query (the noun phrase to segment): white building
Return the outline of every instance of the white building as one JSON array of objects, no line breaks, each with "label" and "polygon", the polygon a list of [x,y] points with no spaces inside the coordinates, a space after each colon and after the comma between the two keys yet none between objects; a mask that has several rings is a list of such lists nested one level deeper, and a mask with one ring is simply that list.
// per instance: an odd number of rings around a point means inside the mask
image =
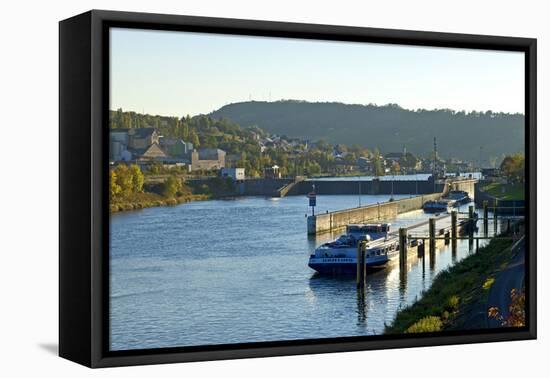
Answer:
[{"label": "white building", "polygon": [[234,180],[237,181],[244,180],[245,178],[245,169],[243,168],[222,168],[220,171],[220,175],[223,177],[230,177]]}]

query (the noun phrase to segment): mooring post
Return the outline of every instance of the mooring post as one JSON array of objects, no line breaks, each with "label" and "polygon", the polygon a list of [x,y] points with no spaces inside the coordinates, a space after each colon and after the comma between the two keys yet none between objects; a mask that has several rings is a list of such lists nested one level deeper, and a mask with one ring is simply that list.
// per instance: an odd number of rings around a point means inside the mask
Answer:
[{"label": "mooring post", "polygon": [[498,199],[494,199],[494,231],[495,237],[498,231],[498,221],[497,217],[498,209]]},{"label": "mooring post", "polygon": [[424,258],[425,246],[424,240],[418,241],[417,250],[417,256],[420,257]]},{"label": "mooring post", "polygon": [[485,200],[483,202],[483,221],[484,233],[486,237],[488,233],[488,202],[489,201]]},{"label": "mooring post", "polygon": [[366,242],[359,240],[357,250],[357,288],[364,288],[366,273],[365,255],[366,251]]},{"label": "mooring post", "polygon": [[478,253],[479,249],[479,238],[476,238],[476,253]]},{"label": "mooring post", "polygon": [[452,254],[455,255],[457,250],[457,236],[458,232],[457,227],[457,212],[458,211],[455,210],[451,211],[451,240]]},{"label": "mooring post", "polygon": [[469,248],[469,252],[473,252],[473,247],[474,239],[473,241],[474,229],[474,206],[470,204],[469,209],[469,213],[467,225],[468,231],[468,235],[469,239],[468,242]]},{"label": "mooring post", "polygon": [[431,262],[434,258],[435,254],[436,241],[435,236],[435,218],[429,218],[429,248],[430,258]]},{"label": "mooring post", "polygon": [[399,249],[400,269],[405,271],[407,259],[407,229],[405,228],[399,228]]},{"label": "mooring post", "polygon": [[469,223],[468,221],[469,233],[471,235],[473,235],[474,230],[475,226],[474,211],[474,207],[475,206],[471,205],[469,207]]}]

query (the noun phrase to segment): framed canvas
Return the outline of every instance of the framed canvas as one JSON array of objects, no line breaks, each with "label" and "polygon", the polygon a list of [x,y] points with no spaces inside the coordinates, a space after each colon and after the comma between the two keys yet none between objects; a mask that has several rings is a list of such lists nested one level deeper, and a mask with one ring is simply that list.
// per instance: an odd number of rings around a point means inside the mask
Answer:
[{"label": "framed canvas", "polygon": [[60,22],[60,146],[59,355],[88,367],[100,367],[531,339],[536,337],[536,39],[104,11],[94,10]]}]

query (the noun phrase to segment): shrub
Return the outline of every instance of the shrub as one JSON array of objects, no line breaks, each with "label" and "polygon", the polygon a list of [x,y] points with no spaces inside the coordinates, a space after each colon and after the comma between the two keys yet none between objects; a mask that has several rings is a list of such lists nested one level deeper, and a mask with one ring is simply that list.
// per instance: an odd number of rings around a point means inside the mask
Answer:
[{"label": "shrub", "polygon": [[181,180],[177,178],[174,176],[169,176],[164,182],[163,191],[163,195],[166,197],[171,198],[175,196],[181,189],[182,187]]},{"label": "shrub", "polygon": [[483,287],[484,290],[489,290],[493,283],[494,283],[495,279],[494,277],[490,277],[484,282]]},{"label": "shrub", "polygon": [[441,331],[443,325],[442,321],[439,317],[435,316],[428,316],[421,319],[408,328],[404,333],[415,333],[432,332],[436,332]]},{"label": "shrub", "polygon": [[456,295],[450,296],[447,302],[447,309],[450,311],[457,311],[459,307],[459,302],[460,300],[458,296]]},{"label": "shrub", "polygon": [[129,173],[131,177],[132,183],[132,189],[133,193],[138,193],[143,192],[144,178],[144,176],[140,169],[138,165],[134,164],[132,164],[129,169]]}]

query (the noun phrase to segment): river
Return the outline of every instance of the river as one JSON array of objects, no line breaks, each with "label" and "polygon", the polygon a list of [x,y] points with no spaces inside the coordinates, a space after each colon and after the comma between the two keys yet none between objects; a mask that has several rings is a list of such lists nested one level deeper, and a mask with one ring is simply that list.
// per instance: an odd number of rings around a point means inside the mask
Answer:
[{"label": "river", "polygon": [[[381,334],[399,309],[413,302],[429,287],[435,275],[454,261],[449,247],[437,252],[435,263],[430,265],[427,252],[425,261],[414,256],[409,259],[406,280],[400,279],[398,264],[368,275],[365,301],[358,301],[354,278],[321,277],[307,266],[308,258],[318,244],[338,235],[307,236],[305,215],[309,212],[307,199],[301,195],[277,199],[254,197],[194,202],[172,207],[159,207],[111,215],[110,231],[110,350],[121,350],[337,337]],[[319,196],[316,211],[324,212],[358,206],[358,195]],[[421,210],[391,219],[394,231],[401,224],[410,223],[428,217]],[[363,195],[361,199],[362,205],[389,200],[389,195]],[[457,261],[469,254],[468,241],[458,241]],[[409,196],[393,196],[397,199]],[[467,205],[460,210],[467,211]]]}]

